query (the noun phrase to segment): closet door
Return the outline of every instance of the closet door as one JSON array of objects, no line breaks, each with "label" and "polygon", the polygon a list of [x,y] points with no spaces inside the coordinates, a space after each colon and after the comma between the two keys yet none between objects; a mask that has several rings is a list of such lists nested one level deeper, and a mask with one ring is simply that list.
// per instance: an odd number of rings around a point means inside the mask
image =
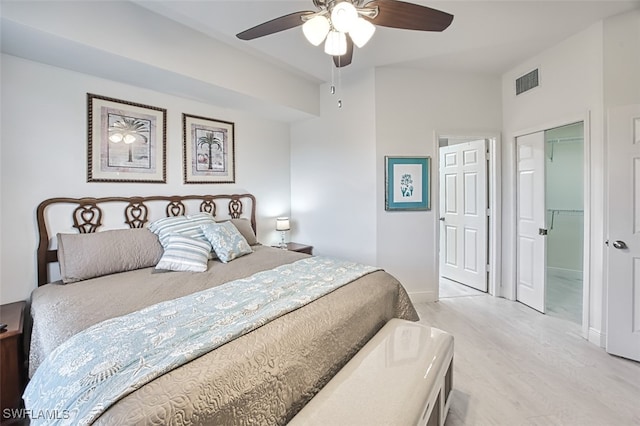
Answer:
[{"label": "closet door", "polygon": [[517,154],[517,241],[516,245],[517,259],[516,296],[517,300],[541,312],[545,313],[546,261],[546,219],[545,184],[545,140],[544,131],[519,137],[516,139]]}]

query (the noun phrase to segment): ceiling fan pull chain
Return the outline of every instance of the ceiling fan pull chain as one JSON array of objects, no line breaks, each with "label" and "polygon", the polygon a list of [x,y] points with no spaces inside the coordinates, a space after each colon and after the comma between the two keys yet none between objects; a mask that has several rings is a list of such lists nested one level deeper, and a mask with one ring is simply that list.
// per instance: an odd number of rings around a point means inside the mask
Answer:
[{"label": "ceiling fan pull chain", "polygon": [[[337,83],[336,82],[335,69],[334,65],[333,60],[330,62],[331,66],[331,77],[330,94],[335,95],[336,93],[341,91],[341,69],[338,67]],[[342,108],[342,99],[338,99],[337,104],[338,108]],[[338,85],[336,89],[336,84]]]},{"label": "ceiling fan pull chain", "polygon": [[338,108],[342,108],[342,102],[341,95],[342,91],[341,78],[341,68],[338,68],[338,94],[340,98],[339,98],[337,103],[338,107]]},{"label": "ceiling fan pull chain", "polygon": [[335,95],[336,91],[335,82],[335,78],[334,67],[332,62],[330,62],[331,70],[331,80],[330,93],[333,95]]}]

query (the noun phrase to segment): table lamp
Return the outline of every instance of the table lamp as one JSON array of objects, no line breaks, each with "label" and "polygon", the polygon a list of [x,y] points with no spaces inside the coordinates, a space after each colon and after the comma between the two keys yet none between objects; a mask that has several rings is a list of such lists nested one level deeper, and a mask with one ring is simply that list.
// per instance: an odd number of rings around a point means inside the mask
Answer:
[{"label": "table lamp", "polygon": [[279,244],[279,248],[286,249],[287,245],[285,241],[285,232],[290,230],[290,221],[288,217],[280,217],[276,219],[276,230],[281,232],[281,240]]}]

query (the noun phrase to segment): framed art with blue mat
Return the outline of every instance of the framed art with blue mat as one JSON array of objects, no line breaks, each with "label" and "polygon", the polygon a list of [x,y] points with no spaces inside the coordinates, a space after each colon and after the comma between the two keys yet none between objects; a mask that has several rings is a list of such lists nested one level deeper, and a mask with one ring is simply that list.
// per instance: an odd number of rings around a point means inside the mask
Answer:
[{"label": "framed art with blue mat", "polygon": [[389,211],[400,210],[430,210],[431,206],[430,201],[430,172],[431,166],[430,157],[399,157],[385,156],[385,210]]}]

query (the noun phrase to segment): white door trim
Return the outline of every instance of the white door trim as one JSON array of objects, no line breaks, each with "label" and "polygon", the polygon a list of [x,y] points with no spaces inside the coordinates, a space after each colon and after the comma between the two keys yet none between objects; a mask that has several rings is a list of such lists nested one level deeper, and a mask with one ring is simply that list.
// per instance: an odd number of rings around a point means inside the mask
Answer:
[{"label": "white door trim", "polygon": [[[489,267],[488,286],[488,293],[495,296],[500,296],[502,269],[502,255],[501,251],[502,233],[502,199],[501,195],[502,185],[501,149],[502,149],[500,133],[493,131],[453,131],[434,132],[434,152],[439,154],[439,139],[445,137],[458,137],[484,139],[488,139],[489,162],[488,177],[489,208],[491,213],[489,217],[489,227],[488,231],[489,241],[488,263]],[[432,186],[434,193],[432,200],[432,209],[439,213],[439,172],[433,172],[431,175],[433,179]],[[440,221],[435,217],[434,222],[434,234],[436,238],[436,252],[439,256],[440,248]],[[432,161],[434,171],[440,170],[439,155],[434,155]],[[439,260],[436,264],[437,271],[436,276],[440,278]],[[437,287],[436,300],[439,300],[439,284]]]},{"label": "white door trim", "polygon": [[501,140],[499,135],[495,135],[489,139],[489,206],[491,213],[489,221],[489,263],[490,267],[489,274],[489,293],[498,297],[502,283],[502,227],[502,181],[501,158]]},{"label": "white door trim", "polygon": [[[583,276],[583,310],[582,333],[583,337],[593,342],[590,336],[590,326],[591,272],[590,267],[592,254],[591,249],[591,202],[592,198],[591,193],[592,186],[591,173],[591,112],[587,110],[584,114],[568,115],[562,118],[525,129],[514,132],[510,142],[513,148],[509,166],[512,171],[512,189],[516,188],[517,153],[515,149],[517,138],[529,134],[547,130],[579,122],[584,122],[584,151],[583,155],[584,169],[584,219]],[[508,262],[511,272],[508,283],[502,283],[507,287],[501,295],[511,300],[515,300],[517,277],[517,262],[516,253],[514,249],[510,254],[503,257],[503,262]],[[513,213],[505,222],[511,231],[510,240],[513,248],[517,246],[517,234],[515,224],[516,220],[515,213],[517,209],[517,198],[513,195],[509,203]]]},{"label": "white door trim", "polygon": [[591,112],[587,111],[584,121],[583,159],[584,163],[583,172],[583,182],[584,186],[583,191],[584,215],[584,225],[583,264],[583,292],[582,333],[583,337],[590,341],[593,341],[590,335],[591,331],[590,324],[590,299],[591,283],[590,279],[591,275],[590,267],[591,263],[591,220],[592,216],[591,207],[592,193],[591,189],[592,185],[591,176]]}]

